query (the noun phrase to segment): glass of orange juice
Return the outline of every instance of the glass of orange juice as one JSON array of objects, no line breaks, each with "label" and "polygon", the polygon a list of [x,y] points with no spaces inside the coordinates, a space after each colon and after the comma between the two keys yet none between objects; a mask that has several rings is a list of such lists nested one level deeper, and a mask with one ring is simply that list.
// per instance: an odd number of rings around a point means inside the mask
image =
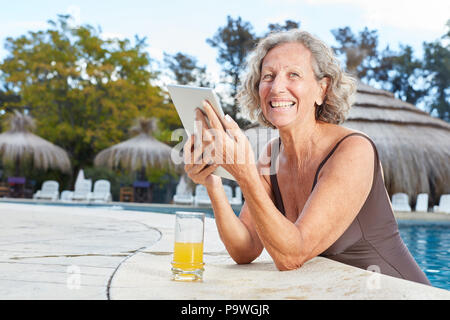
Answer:
[{"label": "glass of orange juice", "polygon": [[174,251],[172,265],[172,279],[178,281],[201,281],[203,277],[204,266],[203,259],[204,222],[204,213],[200,212],[186,212],[178,211],[176,212],[175,227],[175,236]]}]

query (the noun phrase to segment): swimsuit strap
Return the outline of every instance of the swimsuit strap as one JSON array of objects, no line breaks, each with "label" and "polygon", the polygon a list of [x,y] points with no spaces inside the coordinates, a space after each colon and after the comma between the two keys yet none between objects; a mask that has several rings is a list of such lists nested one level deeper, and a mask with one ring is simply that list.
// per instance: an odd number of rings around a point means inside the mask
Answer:
[{"label": "swimsuit strap", "polygon": [[279,137],[279,144],[278,153],[273,152],[273,148],[272,147],[271,154],[271,172],[274,173],[270,175],[270,178],[275,199],[275,205],[280,212],[284,215],[285,215],[285,210],[278,183],[277,178],[276,170],[276,166],[277,158],[278,158],[281,145],[281,140]]},{"label": "swimsuit strap", "polygon": [[[361,133],[355,132],[350,134],[349,134],[340,139],[337,143],[329,153],[322,161],[318,167],[315,176],[311,191],[312,192],[317,182],[318,176],[319,173],[322,168],[326,162],[332,155],[340,144],[348,137],[355,135],[358,135],[368,139],[374,148],[374,149],[376,153],[376,149],[374,144],[369,137]],[[376,157],[377,159],[377,154]],[[377,160],[376,158],[375,161]]]},{"label": "swimsuit strap", "polygon": [[[271,169],[273,173],[270,176],[270,178],[275,199],[275,204],[278,210],[285,216],[285,210],[282,198],[277,179],[276,168],[276,160],[279,155],[272,152],[271,155]],[[341,138],[329,153],[322,161],[318,167],[315,176],[311,191],[312,192],[317,182],[319,172],[326,162],[332,155],[343,140],[350,136],[357,135],[361,136],[367,139],[372,145],[374,149],[375,155],[375,164],[374,177],[376,172],[376,167],[378,163],[378,154],[375,145],[371,139],[364,134],[355,132]],[[279,146],[281,146],[281,140],[279,137]],[[278,151],[281,149],[279,147]]]}]

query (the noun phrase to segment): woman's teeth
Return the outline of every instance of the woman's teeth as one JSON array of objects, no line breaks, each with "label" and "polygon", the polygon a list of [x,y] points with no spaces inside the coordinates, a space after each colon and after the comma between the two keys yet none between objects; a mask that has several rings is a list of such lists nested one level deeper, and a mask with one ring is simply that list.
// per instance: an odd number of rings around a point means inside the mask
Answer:
[{"label": "woman's teeth", "polygon": [[288,108],[294,105],[296,103],[294,102],[270,102],[271,107],[273,108],[277,108],[281,107]]}]

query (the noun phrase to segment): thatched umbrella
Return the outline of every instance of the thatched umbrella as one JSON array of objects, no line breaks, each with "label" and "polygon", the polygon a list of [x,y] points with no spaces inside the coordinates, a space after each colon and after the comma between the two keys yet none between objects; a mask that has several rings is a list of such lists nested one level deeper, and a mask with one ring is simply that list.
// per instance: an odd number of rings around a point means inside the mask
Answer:
[{"label": "thatched umbrella", "polygon": [[171,147],[155,139],[151,134],[156,128],[156,119],[139,118],[136,122],[135,126],[131,128],[131,132],[136,135],[132,138],[110,147],[102,151],[95,157],[94,162],[95,166],[106,166],[112,169],[119,167],[133,171],[144,170],[148,167],[172,167],[173,163],[171,159]]},{"label": "thatched umbrella", "polygon": [[[433,117],[411,104],[395,98],[392,93],[374,88],[359,82],[357,92],[355,104],[351,109],[344,126],[366,133],[375,142],[383,168],[385,183],[389,195],[399,192],[407,193],[414,204],[417,194],[424,192],[430,194],[430,204],[437,204],[441,194],[450,193],[450,125],[444,121]],[[253,139],[254,149],[259,153],[269,138],[279,135],[276,130],[260,131],[264,134],[258,133],[258,140]],[[247,135],[256,135],[259,127],[254,127],[246,131]]]},{"label": "thatched umbrella", "polygon": [[413,203],[418,193],[428,193],[432,204],[436,204],[441,194],[450,193],[450,125],[444,121],[433,117],[411,104],[395,98],[392,93],[374,88],[359,82],[356,101],[344,126],[361,131],[369,135],[377,146],[384,173],[385,184],[390,195],[399,192],[407,193]]},{"label": "thatched umbrella", "polygon": [[14,162],[16,167],[16,175],[19,175],[20,166],[20,162],[26,158],[32,158],[34,167],[42,169],[54,168],[69,173],[71,168],[70,160],[68,155],[65,150],[30,132],[35,128],[35,124],[33,120],[30,116],[15,111],[15,114],[9,118],[10,129],[0,135],[0,152],[3,162],[8,161]]}]

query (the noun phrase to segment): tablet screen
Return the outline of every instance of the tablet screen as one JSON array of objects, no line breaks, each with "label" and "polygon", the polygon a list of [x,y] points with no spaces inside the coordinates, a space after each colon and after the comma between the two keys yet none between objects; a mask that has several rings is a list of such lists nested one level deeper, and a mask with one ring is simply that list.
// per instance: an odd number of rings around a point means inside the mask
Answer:
[{"label": "tablet screen", "polygon": [[[196,108],[203,110],[202,101],[207,100],[209,102],[219,115],[223,117],[224,113],[222,109],[218,98],[213,89],[209,88],[198,87],[179,85],[168,85],[168,90],[183,125],[189,136],[194,133],[195,111]],[[235,180],[235,179],[231,174],[221,167],[220,167],[213,173],[217,175],[228,179]]]}]

